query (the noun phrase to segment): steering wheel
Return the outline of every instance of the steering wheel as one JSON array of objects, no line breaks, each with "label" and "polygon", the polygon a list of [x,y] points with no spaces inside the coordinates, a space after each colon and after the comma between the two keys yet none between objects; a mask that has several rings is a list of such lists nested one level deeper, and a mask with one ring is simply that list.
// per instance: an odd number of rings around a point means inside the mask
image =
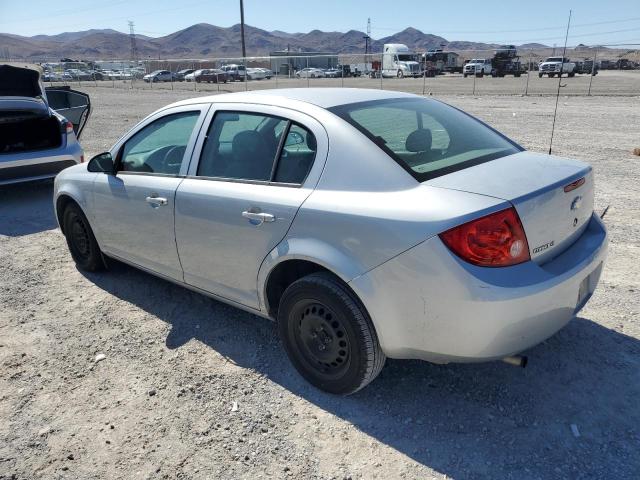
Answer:
[{"label": "steering wheel", "polygon": [[165,154],[162,162],[165,172],[178,173],[186,150],[186,146],[180,145],[169,147]]}]

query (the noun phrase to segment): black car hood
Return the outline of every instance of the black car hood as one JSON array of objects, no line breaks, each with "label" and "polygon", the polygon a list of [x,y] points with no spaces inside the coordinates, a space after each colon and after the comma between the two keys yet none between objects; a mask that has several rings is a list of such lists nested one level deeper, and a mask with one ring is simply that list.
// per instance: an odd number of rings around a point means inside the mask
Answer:
[{"label": "black car hood", "polygon": [[14,96],[21,97],[42,97],[43,94],[40,83],[40,72],[34,69],[4,64],[0,66],[0,96],[10,97]]}]

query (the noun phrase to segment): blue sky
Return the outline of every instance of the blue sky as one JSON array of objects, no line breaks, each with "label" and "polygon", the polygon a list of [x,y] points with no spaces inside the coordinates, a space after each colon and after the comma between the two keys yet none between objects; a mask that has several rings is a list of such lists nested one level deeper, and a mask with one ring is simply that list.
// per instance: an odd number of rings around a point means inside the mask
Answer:
[{"label": "blue sky", "polygon": [[[247,24],[268,30],[295,32],[316,29],[328,31],[366,30],[367,17],[372,21],[372,37],[381,38],[413,25],[424,32],[440,35],[449,40],[465,40],[517,44],[534,42],[562,44],[569,9],[574,9],[569,44],[640,43],[640,0],[610,0],[606,2],[591,0],[572,1],[552,0],[521,1],[465,0],[440,1],[416,0],[245,0],[245,20]],[[111,28],[128,33],[127,19],[135,22],[137,32],[150,36],[161,36],[200,22],[228,27],[239,22],[239,0],[61,0],[0,0],[0,32],[23,35],[50,34],[94,28]]]}]

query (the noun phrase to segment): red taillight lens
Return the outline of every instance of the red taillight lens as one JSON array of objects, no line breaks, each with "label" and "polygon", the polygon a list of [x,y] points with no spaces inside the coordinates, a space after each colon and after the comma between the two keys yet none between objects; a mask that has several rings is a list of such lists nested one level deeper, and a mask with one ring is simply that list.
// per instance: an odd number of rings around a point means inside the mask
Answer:
[{"label": "red taillight lens", "polygon": [[73,132],[73,124],[69,121],[67,121],[65,126],[66,130],[67,135],[68,134]]},{"label": "red taillight lens", "polygon": [[441,239],[449,249],[465,261],[476,265],[488,267],[497,267],[513,265],[530,260],[529,248],[523,227],[515,208],[511,208],[482,217],[453,228],[440,234]]}]

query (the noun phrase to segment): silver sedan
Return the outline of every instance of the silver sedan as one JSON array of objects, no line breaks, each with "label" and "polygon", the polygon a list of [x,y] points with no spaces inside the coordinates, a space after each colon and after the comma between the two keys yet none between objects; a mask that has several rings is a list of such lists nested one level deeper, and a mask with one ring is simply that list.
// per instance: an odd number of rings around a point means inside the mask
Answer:
[{"label": "silver sedan", "polygon": [[421,359],[439,363],[489,361],[511,356],[539,343],[559,330],[583,307],[596,288],[607,252],[607,231],[593,209],[594,180],[591,167],[582,162],[529,152],[473,117],[437,101],[403,93],[373,90],[327,89],[269,90],[198,98],[169,105],[143,120],[106,152],[81,165],[65,170],[56,178],[54,200],[58,220],[77,266],[92,271],[104,268],[104,258],[112,257],[276,322],[285,349],[296,369],[311,383],[332,393],[351,394],[373,381],[388,357]]}]

